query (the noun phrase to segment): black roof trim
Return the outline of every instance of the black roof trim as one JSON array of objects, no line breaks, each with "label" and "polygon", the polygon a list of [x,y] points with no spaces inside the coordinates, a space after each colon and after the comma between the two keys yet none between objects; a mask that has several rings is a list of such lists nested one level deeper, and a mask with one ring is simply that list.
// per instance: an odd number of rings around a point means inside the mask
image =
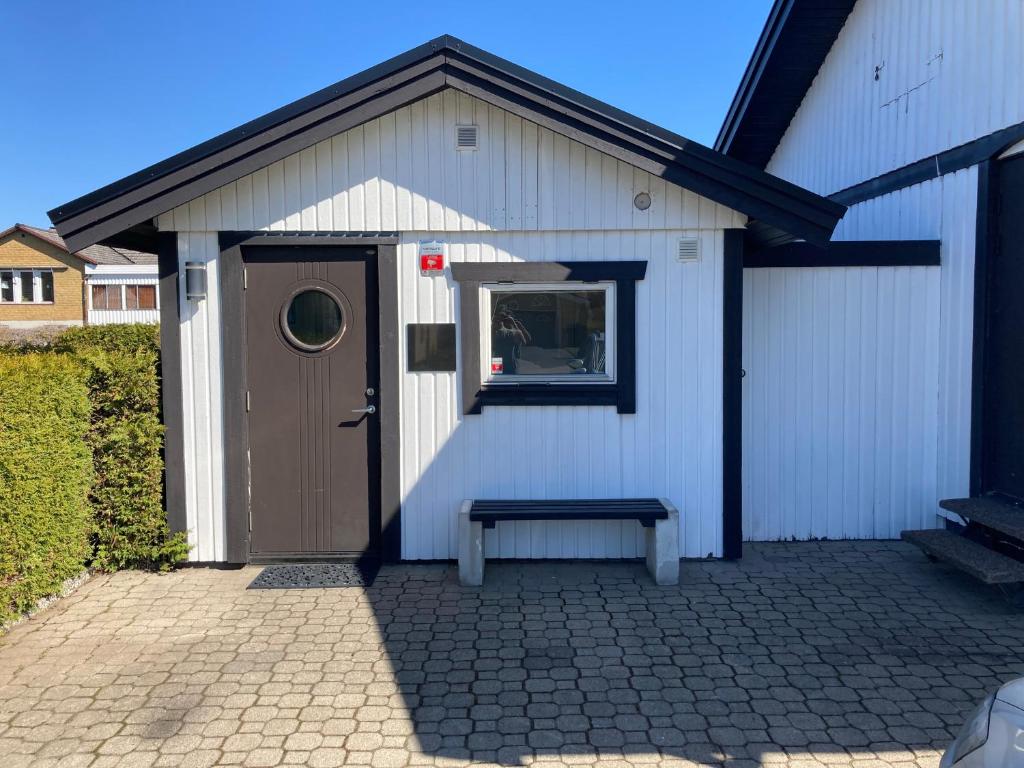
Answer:
[{"label": "black roof trim", "polygon": [[340,82],[50,211],[49,216],[61,235],[75,247],[111,238],[135,225],[326,138],[446,88],[465,91],[742,212],[788,234],[814,241],[827,242],[845,207],[687,139],[486,52],[446,35]]},{"label": "black roof trim", "polygon": [[715,143],[716,150],[761,169],[766,168],[857,0],[775,0],[759,39]]},{"label": "black roof trim", "polygon": [[859,241],[833,241],[823,247],[804,242],[790,242],[771,247],[747,251],[744,255],[744,268],[812,267],[885,267],[908,266],[940,266],[940,240],[895,240]]}]

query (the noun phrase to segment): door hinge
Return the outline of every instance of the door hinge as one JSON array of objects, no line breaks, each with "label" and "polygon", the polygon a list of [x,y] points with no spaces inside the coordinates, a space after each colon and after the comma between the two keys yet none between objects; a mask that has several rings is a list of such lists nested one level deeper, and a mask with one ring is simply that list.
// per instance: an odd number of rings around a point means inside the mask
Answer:
[{"label": "door hinge", "polygon": [[251,403],[250,392],[248,389],[245,396],[245,405],[247,413],[251,411]]},{"label": "door hinge", "polygon": [[247,267],[243,267],[243,290],[247,290]]}]

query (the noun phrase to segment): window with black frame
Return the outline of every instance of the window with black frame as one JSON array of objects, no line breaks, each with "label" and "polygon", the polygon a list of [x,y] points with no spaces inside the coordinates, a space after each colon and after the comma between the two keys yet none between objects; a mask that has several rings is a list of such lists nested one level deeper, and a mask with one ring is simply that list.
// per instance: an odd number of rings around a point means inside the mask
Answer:
[{"label": "window with black frame", "polygon": [[525,261],[452,263],[451,273],[459,288],[459,326],[462,412],[475,415],[490,406],[614,406],[619,414],[636,413],[636,283],[645,277],[647,262],[640,260],[579,261],[529,262]]}]

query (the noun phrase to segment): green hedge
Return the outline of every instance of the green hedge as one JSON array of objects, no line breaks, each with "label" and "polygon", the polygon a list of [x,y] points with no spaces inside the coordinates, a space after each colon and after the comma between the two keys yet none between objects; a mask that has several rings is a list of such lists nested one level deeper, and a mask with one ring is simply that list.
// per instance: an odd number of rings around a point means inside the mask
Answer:
[{"label": "green hedge", "polygon": [[0,344],[0,623],[26,609],[39,599],[57,591],[62,582],[88,565],[104,571],[133,567],[166,569],[187,557],[188,548],[184,533],[170,534],[163,505],[163,429],[160,412],[159,333],[153,325],[111,325],[69,329],[53,339]]},{"label": "green hedge", "polygon": [[82,367],[69,357],[38,353],[13,355],[0,353],[0,624],[31,607],[39,599],[58,591],[63,581],[79,573],[90,554],[91,513],[89,495],[94,476],[91,451],[87,439],[90,429],[89,392]]},{"label": "green hedge", "polygon": [[95,552],[93,566],[104,571],[133,567],[166,569],[188,556],[184,533],[170,534],[163,505],[163,428],[160,418],[159,333],[156,325],[96,325],[68,330],[55,339],[53,351],[75,358],[85,372],[92,405],[92,425],[88,435],[96,473],[91,495],[94,517]]}]

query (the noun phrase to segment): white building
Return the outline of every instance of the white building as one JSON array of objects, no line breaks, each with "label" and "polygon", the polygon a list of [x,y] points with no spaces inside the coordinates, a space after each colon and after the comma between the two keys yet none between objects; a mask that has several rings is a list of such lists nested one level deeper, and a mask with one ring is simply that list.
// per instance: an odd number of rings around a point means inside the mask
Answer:
[{"label": "white building", "polygon": [[[845,206],[582,95],[452,38],[442,37],[51,212],[51,218],[70,245],[144,243],[159,250],[169,513],[174,527],[189,530],[193,560],[237,562],[353,556],[451,560],[456,551],[456,515],[463,499],[668,498],[680,511],[682,556],[740,556],[742,538],[823,535],[816,526],[767,526],[763,498],[742,515],[743,478],[817,427],[799,420],[807,403],[830,419],[838,380],[869,378],[888,364],[890,386],[905,398],[893,406],[894,429],[938,429],[922,399],[943,354],[938,341],[898,348],[868,364],[868,350],[846,351],[800,390],[803,399],[783,424],[781,446],[760,426],[775,403],[751,400],[751,383],[763,375],[742,348],[775,350],[764,336],[795,322],[788,297],[767,296],[744,260],[884,258],[938,264],[937,234],[911,236],[914,242],[827,245]],[[638,557],[644,553],[641,529],[633,522],[524,521],[503,523],[487,534],[488,556],[524,558]],[[893,323],[892,338],[926,329],[938,296],[937,267],[897,267],[891,280],[875,267],[857,295],[867,307],[912,300],[912,311],[875,320]],[[926,499],[934,520],[937,435],[878,445],[892,456],[886,467],[917,471],[916,478],[890,477],[878,504],[907,502],[923,520]],[[861,510],[834,481],[835,466],[812,459],[808,471],[828,492],[829,535],[879,535],[884,527],[845,519]],[[811,350],[843,342],[841,330],[812,303],[805,318],[834,336],[811,335]],[[830,296],[811,269],[812,294]],[[899,534],[892,511],[883,535]],[[753,420],[740,419],[744,391]]]},{"label": "white building", "polygon": [[[158,323],[160,319],[160,303],[158,287],[158,272],[155,256],[132,252],[132,261],[87,264],[85,268],[87,315],[87,321],[89,325],[116,323]],[[123,254],[126,249],[107,249]]]},{"label": "white building", "polygon": [[[936,241],[940,249],[935,262],[905,247],[867,252],[841,245],[842,258],[796,260],[784,250],[769,251],[744,274],[744,534],[754,539],[892,537],[904,529],[932,528],[970,518],[991,539],[1024,533],[1019,522],[998,534],[982,519],[984,512],[964,516],[964,502],[939,509],[939,500],[960,497],[999,497],[1015,506],[1024,495],[1024,414],[1024,319],[1017,296],[1024,274],[1020,226],[1024,206],[1024,104],[1024,4],[1016,0],[893,2],[889,0],[845,0],[827,3],[779,0],[773,9],[715,146],[718,150],[850,207],[833,235],[833,241]],[[942,548],[943,535],[926,540]]]}]

